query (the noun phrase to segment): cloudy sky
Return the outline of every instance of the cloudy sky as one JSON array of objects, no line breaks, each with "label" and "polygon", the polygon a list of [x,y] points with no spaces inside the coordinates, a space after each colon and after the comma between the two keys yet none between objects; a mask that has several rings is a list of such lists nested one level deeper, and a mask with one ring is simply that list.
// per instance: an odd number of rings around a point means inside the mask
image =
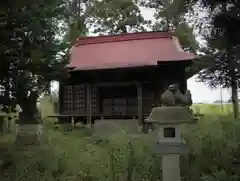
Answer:
[{"label": "cloudy sky", "polygon": [[211,103],[216,100],[220,100],[222,95],[222,100],[226,100],[230,99],[230,90],[217,88],[218,89],[212,89],[208,88],[208,86],[200,82],[195,82],[196,76],[191,77],[193,78],[188,79],[187,83],[188,87],[192,94],[192,98],[194,102],[204,102]]}]

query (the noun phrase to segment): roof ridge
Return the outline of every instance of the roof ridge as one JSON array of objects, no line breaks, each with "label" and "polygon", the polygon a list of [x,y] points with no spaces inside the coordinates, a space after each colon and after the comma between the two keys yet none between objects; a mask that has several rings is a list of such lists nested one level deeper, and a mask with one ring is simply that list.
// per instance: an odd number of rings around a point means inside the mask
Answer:
[{"label": "roof ridge", "polygon": [[74,46],[76,47],[82,45],[92,44],[105,43],[113,42],[126,41],[136,40],[145,39],[164,38],[172,38],[173,34],[170,32],[156,31],[153,31],[149,32],[145,32],[129,33],[125,33],[113,35],[94,36],[80,37],[77,39]]}]

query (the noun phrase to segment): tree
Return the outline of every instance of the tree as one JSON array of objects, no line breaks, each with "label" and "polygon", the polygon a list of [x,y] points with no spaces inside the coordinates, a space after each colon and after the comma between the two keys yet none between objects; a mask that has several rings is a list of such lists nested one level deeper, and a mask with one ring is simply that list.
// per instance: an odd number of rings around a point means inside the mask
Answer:
[{"label": "tree", "polygon": [[240,22],[239,18],[240,8],[240,1],[227,1],[207,0],[200,3],[209,13],[209,26],[204,29],[204,35],[207,42],[207,46],[204,50],[205,55],[204,59],[207,59],[209,63],[209,67],[200,73],[200,79],[203,81],[208,82],[210,86],[215,87],[219,85],[219,84],[227,88],[231,87],[232,91],[232,98],[234,114],[235,119],[239,117],[237,88],[239,87],[239,77],[240,73],[239,64],[240,66],[239,58],[240,38],[238,24]]},{"label": "tree", "polygon": [[80,1],[82,0],[68,0],[65,5],[65,13],[64,19],[66,20],[63,26],[64,26],[64,40],[71,46],[76,40],[79,36],[85,36],[88,32],[87,23],[90,16],[91,15],[86,12],[87,7],[92,6],[92,0]]},{"label": "tree", "polygon": [[[162,1],[156,0],[140,0],[140,4],[145,7],[153,9],[155,11],[154,16],[156,20],[152,27],[153,30],[158,31],[168,31],[173,33],[179,40],[184,51],[188,51],[196,54],[200,48],[199,44],[196,39],[194,32],[194,25],[192,28],[189,24],[193,24],[194,19],[193,18],[194,12],[192,6],[193,3],[188,2],[188,0],[160,0]],[[197,59],[193,60],[193,64],[191,66],[186,68],[186,73],[188,77],[193,75],[200,71],[204,67],[205,69],[205,64],[201,64],[203,63]]]},{"label": "tree", "polygon": [[95,33],[106,34],[115,34],[133,32],[143,31],[144,29],[143,25],[146,23],[140,12],[140,10],[136,3],[132,0],[104,0],[100,1],[95,1],[94,5],[88,9],[88,14],[89,12],[92,16],[91,20],[90,20],[92,25],[95,24],[93,28]]},{"label": "tree", "polygon": [[56,33],[58,33],[58,24],[64,9],[62,0],[55,1],[51,0],[44,2],[28,0],[22,1],[15,1],[11,0],[6,3],[1,2],[1,18],[0,30],[2,34],[0,35],[1,41],[1,49],[0,49],[3,59],[0,63],[1,68],[5,70],[1,73],[0,82],[3,89],[7,92],[4,96],[5,98],[9,97],[22,107],[22,115],[19,120],[19,124],[30,124],[39,123],[39,120],[35,116],[37,112],[37,101],[40,94],[48,90],[51,81],[60,77],[62,71],[64,66],[63,55],[58,53],[66,47],[56,38]]},{"label": "tree", "polygon": [[198,48],[198,43],[193,32],[193,28],[190,27],[188,23],[189,23],[191,19],[187,18],[187,13],[191,13],[189,11],[188,5],[186,0],[160,0],[162,1],[156,0],[150,0],[146,1],[141,1],[141,5],[155,10],[154,17],[156,21],[152,28],[157,31],[170,31],[174,33],[178,38],[185,51],[188,51],[196,53],[199,47]]},{"label": "tree", "polygon": [[85,36],[90,33],[107,34],[116,34],[130,32],[135,32],[144,30],[143,26],[146,22],[143,18],[137,5],[133,0],[105,0],[101,1],[87,0],[68,0],[65,5],[66,9],[65,14],[64,32],[64,38],[70,45],[74,44],[76,39],[81,36]]}]

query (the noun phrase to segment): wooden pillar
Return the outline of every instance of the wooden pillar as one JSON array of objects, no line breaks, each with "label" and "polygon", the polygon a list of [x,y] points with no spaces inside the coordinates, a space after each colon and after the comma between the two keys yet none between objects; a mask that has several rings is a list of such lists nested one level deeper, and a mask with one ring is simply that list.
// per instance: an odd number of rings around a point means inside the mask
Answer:
[{"label": "wooden pillar", "polygon": [[87,83],[87,88],[86,88],[87,90],[87,94],[86,96],[87,98],[86,104],[87,108],[86,106],[87,110],[87,123],[91,128],[92,126],[92,85],[88,84]]},{"label": "wooden pillar", "polygon": [[138,118],[139,124],[143,126],[144,122],[143,117],[143,89],[141,84],[139,83],[137,83],[137,89],[138,105]]},{"label": "wooden pillar", "polygon": [[58,103],[57,114],[59,114],[63,113],[63,97],[64,91],[63,93],[64,89],[64,85],[61,80],[60,82],[59,80],[59,86],[58,99],[59,99]]}]

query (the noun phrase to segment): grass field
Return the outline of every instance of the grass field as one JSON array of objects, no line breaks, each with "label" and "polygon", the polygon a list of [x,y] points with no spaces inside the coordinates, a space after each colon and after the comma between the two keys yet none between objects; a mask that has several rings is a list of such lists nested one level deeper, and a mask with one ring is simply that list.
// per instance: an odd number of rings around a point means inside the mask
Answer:
[{"label": "grass field", "polygon": [[[155,154],[153,149],[156,139],[156,131],[146,135],[138,133],[131,133],[130,125],[135,123],[122,123],[114,124],[115,128],[108,132],[93,132],[88,129],[75,129],[72,131],[65,131],[63,128],[55,129],[52,124],[54,119],[45,119],[47,142],[36,149],[28,150],[24,152],[11,154],[11,160],[14,160],[14,164],[7,168],[0,168],[0,180],[21,181],[120,181],[154,181],[161,180],[161,157]],[[194,105],[193,109],[197,112],[205,114],[196,125],[190,125],[184,126],[184,135],[189,147],[189,152],[181,156],[181,162],[182,180],[191,181],[237,181],[240,177],[240,148],[239,144],[240,138],[240,122],[232,120],[231,105],[225,105],[222,110],[220,106],[214,105]],[[45,118],[49,115],[53,114],[53,109],[50,103],[45,99],[41,105],[42,117]],[[2,142],[11,142],[11,135],[6,135],[2,136]]]}]

